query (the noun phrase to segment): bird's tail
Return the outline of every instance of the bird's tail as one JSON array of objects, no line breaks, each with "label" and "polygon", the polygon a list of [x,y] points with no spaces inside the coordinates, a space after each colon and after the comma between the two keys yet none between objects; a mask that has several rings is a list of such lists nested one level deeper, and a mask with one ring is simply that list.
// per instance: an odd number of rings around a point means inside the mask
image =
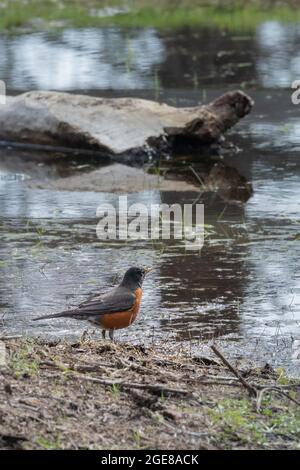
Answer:
[{"label": "bird's tail", "polygon": [[47,319],[57,318],[66,317],[72,317],[76,311],[77,310],[65,310],[67,311],[58,312],[60,313],[46,315],[34,318],[33,317],[33,321],[37,321]]}]

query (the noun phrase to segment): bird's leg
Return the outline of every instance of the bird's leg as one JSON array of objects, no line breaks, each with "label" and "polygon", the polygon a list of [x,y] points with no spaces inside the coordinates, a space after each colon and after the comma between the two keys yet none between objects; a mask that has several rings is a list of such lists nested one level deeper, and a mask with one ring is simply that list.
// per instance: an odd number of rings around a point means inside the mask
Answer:
[{"label": "bird's leg", "polygon": [[106,331],[104,328],[102,331],[102,338],[105,339],[106,337]]},{"label": "bird's leg", "polygon": [[112,342],[114,339],[114,331],[115,330],[111,329],[109,331],[109,336]]}]

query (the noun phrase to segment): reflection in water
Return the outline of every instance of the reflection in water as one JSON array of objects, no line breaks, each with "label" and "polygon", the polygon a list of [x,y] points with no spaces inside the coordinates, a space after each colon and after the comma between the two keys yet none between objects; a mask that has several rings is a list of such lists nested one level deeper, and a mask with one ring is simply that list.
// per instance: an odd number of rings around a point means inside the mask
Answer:
[{"label": "reflection in water", "polygon": [[[235,245],[238,241],[247,239],[245,231],[239,227],[244,217],[244,208],[238,205],[227,206],[226,216],[231,219],[231,227],[236,226],[235,233],[236,240],[234,241],[226,230],[228,226],[221,221],[221,215],[225,208],[224,203],[221,199],[208,193],[203,195],[198,202],[203,203],[205,207],[205,223],[214,225],[215,235],[209,238],[200,253],[177,253],[177,256],[167,257],[161,265],[160,273],[166,287],[161,290],[162,310],[165,316],[160,326],[167,331],[173,331],[178,339],[185,340],[192,338],[208,338],[233,334],[239,335],[241,319],[239,315],[239,309],[248,275],[247,268],[247,261],[248,248],[246,243],[240,250],[235,250]],[[181,196],[175,193],[163,193],[162,202],[169,204],[180,201]],[[185,196],[185,203],[192,202],[192,197]]]},{"label": "reflection in water", "polygon": [[[5,331],[68,336],[80,334],[86,326],[70,320],[60,320],[35,324],[31,323],[30,318],[74,305],[90,294],[108,289],[115,284],[128,266],[140,263],[146,265],[154,264],[158,267],[146,282],[142,313],[135,328],[120,332],[119,337],[133,341],[151,342],[160,338],[187,341],[215,337],[245,342],[243,353],[251,346],[251,357],[256,353],[258,360],[265,345],[271,348],[263,357],[268,361],[283,363],[295,370],[297,362],[291,363],[286,347],[274,357],[274,348],[280,338],[299,338],[299,279],[296,262],[300,254],[297,245],[299,229],[296,219],[299,209],[299,176],[290,173],[290,165],[296,160],[292,153],[285,157],[286,174],[289,179],[288,190],[285,180],[273,171],[284,156],[271,153],[260,155],[244,136],[243,147],[252,149],[236,156],[248,174],[251,169],[255,192],[246,204],[230,204],[215,193],[187,193],[151,191],[129,195],[129,203],[191,203],[196,200],[205,204],[205,222],[208,227],[208,236],[201,253],[187,252],[181,244],[150,242],[107,243],[97,240],[95,232],[96,220],[95,215],[96,207],[103,202],[117,203],[117,194],[56,192],[44,190],[28,189],[25,181],[5,179],[3,172],[0,182],[1,224],[0,267],[2,274],[0,281],[2,324]],[[254,338],[261,338],[262,345],[254,350]],[[232,165],[234,158],[227,156]],[[246,122],[243,129],[250,130]],[[238,346],[232,351],[237,354]]]},{"label": "reflection in water", "polygon": [[42,33],[29,34],[12,37],[0,36],[0,77],[7,83],[7,88],[15,90],[41,89],[45,90],[54,89],[59,90],[82,89],[128,89],[153,88],[153,80],[152,75],[154,67],[163,61],[164,53],[164,46],[153,29],[141,30],[131,33],[125,31],[108,28],[106,29],[90,29],[76,30],[70,29],[56,34]]},{"label": "reflection in water", "polygon": [[[237,315],[236,302],[242,295],[241,286],[245,277],[243,256],[232,255],[232,242],[222,244],[217,238],[224,235],[223,229],[202,253],[186,253],[184,247],[150,242],[107,243],[98,241],[96,237],[94,212],[97,206],[104,202],[117,203],[117,195],[87,193],[59,193],[26,189],[25,183],[14,184],[3,182],[1,190],[1,205],[3,209],[1,223],[1,237],[4,243],[0,249],[2,275],[0,285],[1,297],[5,304],[3,326],[10,331],[24,331],[35,334],[44,333],[68,335],[82,331],[83,326],[62,320],[55,323],[31,324],[29,319],[37,315],[55,311],[77,302],[91,293],[112,285],[115,281],[113,274],[121,275],[128,266],[140,263],[144,265],[155,265],[159,267],[147,281],[144,302],[144,316],[138,328],[125,334],[140,340],[152,336],[152,327],[159,330],[160,336],[169,331],[179,338],[186,339],[191,336],[207,337],[217,332],[225,335],[235,331],[238,335],[240,319]],[[129,196],[128,205],[135,202],[154,203],[192,202],[200,195],[193,193],[161,193],[153,191]],[[204,195],[200,202],[205,202],[207,223],[214,223],[216,210],[221,212],[224,208],[222,201]],[[240,222],[243,211],[242,207],[234,206],[229,212],[236,221]]]},{"label": "reflection in water", "polygon": [[[204,156],[178,158],[172,161],[171,169],[176,172],[178,161],[182,162],[181,168],[195,165],[209,189],[231,178],[238,186],[244,180],[243,191],[210,191],[203,194],[149,191],[129,196],[129,202],[183,203],[204,202],[208,235],[201,253],[187,253],[182,245],[146,242],[106,243],[97,240],[95,232],[97,207],[101,202],[116,202],[116,194],[59,192],[27,188],[22,174],[47,177],[65,177],[78,171],[77,163],[56,166],[48,160],[48,167],[13,159],[0,148],[0,295],[2,330],[9,332],[27,332],[31,334],[71,335],[80,333],[85,326],[70,320],[60,320],[32,325],[30,318],[75,304],[89,294],[110,288],[129,265],[139,264],[157,264],[158,268],[146,281],[142,313],[136,327],[120,333],[120,337],[138,341],[150,341],[154,338],[188,341],[219,336],[232,345],[233,353],[238,355],[242,343],[243,353],[299,372],[298,354],[291,354],[291,346],[300,341],[299,211],[300,207],[299,141],[298,108],[291,105],[290,91],[261,90],[251,92],[256,102],[254,113],[238,124],[237,135],[233,132],[231,138],[243,150],[237,153],[228,152],[222,162],[205,174],[201,169]],[[232,87],[244,81],[266,86],[289,87],[291,81],[299,76],[299,27],[268,22],[262,25],[253,36],[245,37],[232,36],[218,32],[186,31],[172,35],[148,30],[126,33],[117,29],[68,31],[53,34],[43,33],[13,37],[1,36],[0,77],[6,80],[10,90],[37,88],[55,88],[63,90],[98,90],[112,88],[142,89],[164,86],[170,102],[193,105],[203,97],[196,91],[186,89],[209,86],[206,99],[220,94],[224,85]],[[14,179],[7,176],[7,172],[13,172],[16,161],[19,175]],[[251,181],[254,189],[253,196],[251,190],[241,175]]]},{"label": "reflection in water", "polygon": [[289,123],[285,123],[283,119],[279,126],[274,123],[268,123],[264,122],[260,123],[253,123],[250,129],[250,131],[262,140],[261,147],[270,148],[270,146],[274,148],[282,148],[293,147],[293,151],[298,151],[300,147],[300,123],[291,121]]},{"label": "reflection in water", "polygon": [[281,24],[275,21],[269,21],[261,24],[253,34],[245,36],[214,30],[199,29],[195,30],[188,29],[170,33],[148,29],[124,30],[116,28],[105,28],[67,29],[61,32],[48,33],[44,32],[11,36],[0,35],[0,78],[6,82],[7,90],[16,91],[33,89],[80,90],[122,90],[155,89],[158,94],[161,87],[165,89],[201,89],[213,86],[222,87],[226,86],[255,85],[262,87],[281,87],[290,88],[292,82],[300,76],[300,58],[299,54],[300,30],[298,25]]},{"label": "reflection in water", "polygon": [[296,24],[288,25],[284,25],[277,21],[268,21],[258,27],[256,38],[258,51],[257,70],[260,80],[260,84],[266,88],[281,87],[290,88],[293,81],[300,76],[300,26]]},{"label": "reflection in water", "polygon": [[[150,189],[146,179],[147,173],[151,173],[156,185],[157,181],[157,173],[166,180],[169,189],[178,189],[177,182],[185,183],[185,186],[201,192],[215,191],[222,200],[229,203],[246,202],[251,196],[253,191],[251,183],[234,168],[229,166],[219,157],[209,157],[202,155],[200,150],[194,150],[193,154],[180,153],[169,155],[161,156],[155,159],[150,156],[147,161],[143,156],[143,163],[134,158],[130,163],[133,175],[125,174],[124,165],[120,168],[110,159],[101,159],[101,167],[97,158],[84,155],[84,150],[78,155],[73,155],[71,160],[69,154],[47,152],[43,154],[40,150],[24,149],[3,146],[1,150],[0,171],[0,177],[12,180],[26,180],[30,188],[34,188],[58,190],[73,190],[106,191],[115,192],[115,181],[120,178],[124,179],[124,188],[128,188],[129,193],[137,191],[135,184],[137,177],[141,179],[140,168],[144,163],[146,167],[144,184],[139,185],[142,189]],[[95,176],[100,168],[106,169],[106,173],[102,178]],[[88,189],[83,185],[89,182]],[[56,186],[59,180],[62,186]]]}]

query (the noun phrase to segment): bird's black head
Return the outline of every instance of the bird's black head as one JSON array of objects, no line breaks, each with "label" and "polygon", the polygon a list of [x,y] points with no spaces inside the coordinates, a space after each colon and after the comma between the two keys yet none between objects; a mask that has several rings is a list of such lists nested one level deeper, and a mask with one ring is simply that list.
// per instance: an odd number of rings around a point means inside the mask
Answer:
[{"label": "bird's black head", "polygon": [[142,286],[144,279],[147,273],[151,271],[154,268],[146,268],[132,267],[127,270],[125,274],[122,282],[121,285],[134,290]]}]

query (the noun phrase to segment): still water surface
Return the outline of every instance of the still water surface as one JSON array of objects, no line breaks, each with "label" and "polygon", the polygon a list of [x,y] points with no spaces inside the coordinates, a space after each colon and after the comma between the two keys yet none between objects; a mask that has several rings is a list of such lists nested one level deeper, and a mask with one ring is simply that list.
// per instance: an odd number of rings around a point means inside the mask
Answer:
[{"label": "still water surface", "polygon": [[[241,150],[225,156],[225,164],[238,170],[253,185],[253,195],[244,203],[228,201],[220,193],[206,192],[198,200],[205,203],[205,221],[211,230],[201,253],[187,252],[181,244],[173,245],[145,242],[119,244],[99,242],[95,232],[97,206],[104,202],[116,202],[118,195],[102,193],[60,192],[28,188],[24,167],[12,164],[9,151],[0,148],[0,272],[0,310],[2,330],[8,333],[24,333],[57,337],[73,337],[83,332],[85,325],[69,320],[46,321],[38,324],[30,321],[34,316],[56,311],[75,304],[94,292],[104,291],[114,285],[128,266],[139,264],[158,266],[146,281],[142,313],[134,327],[118,334],[119,338],[139,342],[166,340],[183,342],[198,352],[202,339],[219,338],[233,355],[284,366],[294,373],[300,373],[300,318],[299,231],[300,187],[299,157],[300,141],[299,116],[300,108],[291,104],[289,87],[292,81],[300,77],[300,25],[286,26],[276,22],[268,22],[261,25],[254,34],[242,36],[204,30],[161,33],[151,29],[128,32],[117,29],[100,29],[68,30],[57,33],[38,33],[15,36],[0,36],[0,77],[5,80],[11,93],[38,88],[116,96],[131,95],[162,99],[179,106],[193,105],[209,100],[230,88],[243,86],[256,102],[255,110],[231,132],[230,138]],[[146,191],[129,195],[129,202],[158,203],[193,202],[199,193]],[[185,157],[196,169],[201,159],[201,154]],[[56,171],[63,175],[66,170],[59,164]]]}]

